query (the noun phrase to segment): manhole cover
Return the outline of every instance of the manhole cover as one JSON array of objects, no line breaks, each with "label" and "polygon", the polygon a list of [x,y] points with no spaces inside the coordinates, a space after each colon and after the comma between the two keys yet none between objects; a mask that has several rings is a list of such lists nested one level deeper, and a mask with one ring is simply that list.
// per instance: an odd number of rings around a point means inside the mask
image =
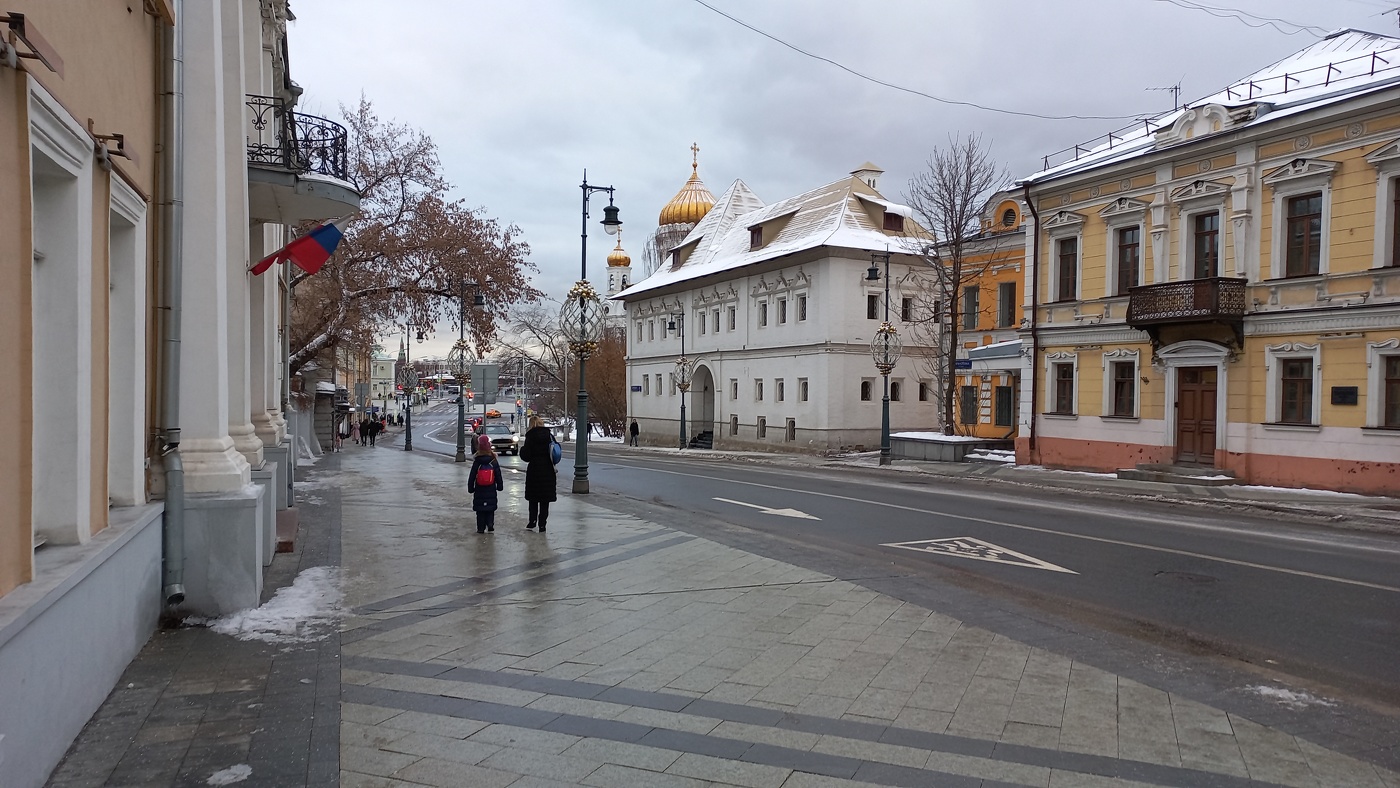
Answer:
[{"label": "manhole cover", "polygon": [[1218,579],[1212,576],[1187,572],[1162,570],[1156,572],[1155,576],[1160,578],[1171,579],[1194,584],[1207,584],[1216,582]]}]

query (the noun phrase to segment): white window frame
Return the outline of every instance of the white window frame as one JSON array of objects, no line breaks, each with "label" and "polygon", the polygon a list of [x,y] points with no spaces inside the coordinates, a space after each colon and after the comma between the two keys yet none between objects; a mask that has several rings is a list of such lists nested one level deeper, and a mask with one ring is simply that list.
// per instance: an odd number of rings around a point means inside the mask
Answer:
[{"label": "white window frame", "polygon": [[727,307],[728,326],[728,330],[732,331],[736,330],[737,320],[737,309],[735,305],[731,305]]},{"label": "white window frame", "polygon": [[1104,297],[1127,297],[1117,294],[1118,284],[1118,234],[1120,230],[1132,229],[1135,225],[1139,232],[1139,253],[1137,279],[1139,286],[1146,283],[1145,272],[1146,252],[1149,247],[1148,226],[1146,216],[1150,204],[1122,196],[1098,212],[1105,226],[1107,270],[1106,268]]},{"label": "white window frame", "polygon": [[768,324],[768,300],[765,298],[757,301],[757,312],[756,319],[758,328],[766,328]]},{"label": "white window frame", "polygon": [[1308,276],[1321,276],[1330,273],[1330,230],[1332,207],[1332,177],[1340,163],[1322,160],[1299,158],[1273,171],[1262,179],[1263,183],[1272,189],[1272,221],[1269,278],[1282,279],[1286,274],[1286,254],[1287,199],[1312,192],[1321,192],[1322,203],[1319,266],[1317,273],[1293,278],[1302,280]]},{"label": "white window frame", "polygon": [[810,306],[810,298],[808,292],[800,292],[796,294],[796,299],[798,304],[796,322],[801,323],[805,322],[808,318],[808,313]]},{"label": "white window frame", "polygon": [[655,320],[648,320],[648,341],[655,341]]},{"label": "white window frame", "polygon": [[636,326],[636,340],[639,344],[643,341],[644,327],[642,321],[637,321]]},{"label": "white window frame", "polygon": [[662,373],[655,373],[655,388],[657,397],[663,394]]},{"label": "white window frame", "polygon": [[643,382],[642,386],[643,390],[642,392],[643,396],[649,396],[651,387],[650,386],[650,375],[643,375],[642,378]]},{"label": "white window frame", "polygon": [[1375,229],[1373,269],[1388,268],[1393,254],[1397,251],[1393,248],[1395,231],[1394,202],[1400,189],[1400,140],[1396,140],[1367,156],[1367,160],[1374,166],[1378,174],[1374,225]]},{"label": "white window frame", "polygon": [[[1265,428],[1317,430],[1321,428],[1322,395],[1323,389],[1321,344],[1285,343],[1265,347],[1266,399]],[[1312,363],[1312,412],[1309,424],[1285,424],[1280,422],[1282,402],[1281,360],[1309,359]]]},{"label": "white window frame", "polygon": [[776,378],[774,388],[775,402],[783,402],[785,399],[785,379],[781,378]]},{"label": "white window frame", "polygon": [[[1077,418],[1080,411],[1079,402],[1080,383],[1082,379],[1080,371],[1078,353],[1061,351],[1047,354],[1045,358],[1045,377],[1046,385],[1044,405],[1045,410],[1041,415],[1053,418],[1070,419]],[[1060,364],[1072,364],[1074,374],[1071,412],[1067,413],[1051,411],[1050,407],[1056,404],[1056,388],[1055,367]]]},{"label": "white window frame", "polygon": [[1231,262],[1226,256],[1228,215],[1226,200],[1229,189],[1222,184],[1205,180],[1197,180],[1171,191],[1171,201],[1177,208],[1177,248],[1175,276],[1170,270],[1164,271],[1154,264],[1158,274],[1165,277],[1160,281],[1186,281],[1194,279],[1194,217],[1205,213],[1218,212],[1220,218],[1217,239],[1218,248],[1217,259],[1218,263],[1216,275],[1220,277],[1230,276]]},{"label": "white window frame", "polygon": [[807,378],[798,378],[798,401],[803,402],[809,401],[809,383]]},{"label": "white window frame", "polygon": [[1386,358],[1400,356],[1400,338],[1393,337],[1387,340],[1367,343],[1367,366],[1368,370],[1366,396],[1367,400],[1366,419],[1366,427],[1385,430],[1400,440],[1400,433],[1382,425],[1382,410],[1384,402],[1384,363]]},{"label": "white window frame", "polygon": [[729,379],[730,387],[730,400],[735,402],[738,398],[738,386],[739,382],[738,379]]},{"label": "white window frame", "polygon": [[754,379],[754,402],[760,402],[764,401],[764,382],[762,378]]},{"label": "white window frame", "polygon": [[787,317],[788,298],[784,297],[779,297],[777,300],[778,325],[784,325],[788,322]]},{"label": "white window frame", "polygon": [[[881,299],[883,291],[875,290],[869,290],[866,294],[865,307],[866,319],[883,320],[881,313]],[[870,300],[873,296],[876,306],[874,318],[870,316]]]},{"label": "white window frame", "polygon": [[699,326],[699,334],[703,336],[707,334],[708,324],[708,316],[704,310],[699,311],[697,316],[698,318],[697,322]]},{"label": "white window frame", "polygon": [[720,312],[719,308],[712,309],[712,333],[719,334],[721,329],[720,326]]},{"label": "white window frame", "polygon": [[858,396],[863,393],[866,386],[869,386],[870,396],[868,399],[860,396],[859,401],[868,402],[876,402],[874,385],[875,379],[873,378],[862,378],[860,381],[860,389],[858,389]]},{"label": "white window frame", "polygon": [[[1102,417],[1119,420],[1140,418],[1141,406],[1141,387],[1139,379],[1141,375],[1141,363],[1139,351],[1119,348],[1102,354],[1103,390]],[[1114,413],[1113,363],[1133,363],[1134,373],[1134,382],[1133,413],[1125,415]]]},{"label": "white window frame", "polygon": [[1076,239],[1076,276],[1074,301],[1082,301],[1083,285],[1083,265],[1084,243],[1083,232],[1085,217],[1075,212],[1062,210],[1048,218],[1044,224],[1045,236],[1048,242],[1050,259],[1049,272],[1044,303],[1047,307],[1070,302],[1059,300],[1060,260],[1059,249],[1060,241],[1072,238]]},{"label": "white window frame", "polygon": [[903,401],[904,387],[904,378],[890,378],[890,394],[892,402],[898,402]]}]

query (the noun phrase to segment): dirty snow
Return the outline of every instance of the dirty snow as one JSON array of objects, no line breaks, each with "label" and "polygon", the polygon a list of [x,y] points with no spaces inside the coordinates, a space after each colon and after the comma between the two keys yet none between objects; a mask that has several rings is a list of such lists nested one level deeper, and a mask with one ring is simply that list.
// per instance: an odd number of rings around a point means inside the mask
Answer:
[{"label": "dirty snow", "polygon": [[322,566],[306,569],[299,574],[291,586],[280,589],[268,602],[257,608],[240,611],[211,620],[194,618],[186,619],[186,625],[204,625],[218,633],[233,636],[240,640],[256,640],[268,643],[304,643],[323,639],[342,614],[341,572],[339,568]]},{"label": "dirty snow", "polygon": [[1294,709],[1302,709],[1313,705],[1331,707],[1336,704],[1326,699],[1319,698],[1308,693],[1261,685],[1245,687],[1245,691],[1257,694],[1267,699],[1273,700]]},{"label": "dirty snow", "polygon": [[207,785],[216,786],[233,784],[245,781],[252,773],[251,767],[245,764],[237,764],[226,769],[215,772],[205,781]]},{"label": "dirty snow", "polygon": [[940,432],[901,432],[891,434],[891,438],[905,438],[932,441],[942,443],[975,442],[987,441],[988,439],[971,436],[953,435],[946,435]]},{"label": "dirty snow", "polygon": [[985,460],[1013,464],[1015,463],[1015,453],[1011,451],[986,450],[966,455],[966,459],[970,459]]}]

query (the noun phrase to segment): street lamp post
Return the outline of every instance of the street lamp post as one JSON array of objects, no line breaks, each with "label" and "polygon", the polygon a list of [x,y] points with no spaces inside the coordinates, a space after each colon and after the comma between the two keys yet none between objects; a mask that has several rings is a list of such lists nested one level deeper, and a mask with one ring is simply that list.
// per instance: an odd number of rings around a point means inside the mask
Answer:
[{"label": "street lamp post", "polygon": [[[399,379],[405,390],[405,451],[413,451],[412,434],[412,397],[418,381],[418,376],[411,362],[411,342],[405,341],[405,366],[400,372]],[[421,342],[426,338],[421,327],[417,327],[416,341]],[[415,325],[411,323],[405,323],[405,335],[407,339]]]},{"label": "street lamp post", "polygon": [[[459,338],[449,355],[449,361],[455,361],[455,378],[459,389],[457,401],[457,442],[454,462],[467,462],[465,430],[465,412],[467,387],[463,385],[463,378],[465,362],[471,352],[465,337],[465,324],[467,311],[465,296],[467,284],[464,278],[459,283]],[[482,309],[486,304],[479,285],[473,285],[475,291],[473,309]]]},{"label": "street lamp post", "polygon": [[872,339],[870,347],[872,357],[883,378],[881,445],[879,464],[883,466],[891,464],[889,375],[899,360],[902,352],[902,342],[897,331],[890,322],[890,254],[888,250],[883,253],[872,253],[872,261],[865,280],[873,282],[879,281],[881,276],[877,261],[883,260],[884,266],[884,320]]},{"label": "street lamp post", "polygon": [[579,358],[579,385],[576,414],[575,472],[572,489],[575,494],[589,494],[587,453],[588,437],[588,399],[585,364],[587,357],[596,351],[602,330],[602,305],[597,293],[587,281],[587,221],[589,217],[589,200],[593,193],[606,192],[610,198],[601,223],[608,234],[616,234],[622,223],[618,218],[618,209],[613,203],[614,187],[593,186],[586,181],[586,170],[582,184],[581,257],[581,277],[570,292],[561,314],[561,327],[573,351]]},{"label": "street lamp post", "polygon": [[688,437],[686,417],[686,395],[691,384],[691,375],[693,371],[693,363],[686,358],[684,343],[684,312],[672,314],[667,326],[668,331],[678,331],[681,345],[681,354],[676,363],[676,368],[673,374],[673,379],[680,392],[679,450],[685,450],[688,445]]}]

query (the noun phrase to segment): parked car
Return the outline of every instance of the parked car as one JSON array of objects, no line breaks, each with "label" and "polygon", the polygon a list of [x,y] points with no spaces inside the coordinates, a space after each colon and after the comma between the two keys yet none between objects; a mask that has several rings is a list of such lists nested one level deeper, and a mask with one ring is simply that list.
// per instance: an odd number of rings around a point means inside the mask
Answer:
[{"label": "parked car", "polygon": [[487,424],[482,427],[482,434],[490,436],[493,449],[497,452],[503,454],[518,454],[519,449],[520,437],[513,432],[510,427],[504,424]]}]

